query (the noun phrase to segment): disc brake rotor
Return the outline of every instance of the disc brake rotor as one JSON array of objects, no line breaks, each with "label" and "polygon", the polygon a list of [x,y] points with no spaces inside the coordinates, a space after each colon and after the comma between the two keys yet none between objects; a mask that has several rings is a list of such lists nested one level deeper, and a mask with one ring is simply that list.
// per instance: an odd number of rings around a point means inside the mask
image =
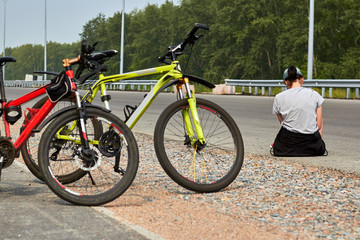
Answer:
[{"label": "disc brake rotor", "polygon": [[94,146],[92,145],[90,146],[91,156],[89,157],[83,156],[82,152],[82,148],[81,146],[78,150],[78,154],[75,155],[75,161],[78,167],[83,170],[86,171],[91,171],[95,169],[101,165],[102,159],[100,151]]}]

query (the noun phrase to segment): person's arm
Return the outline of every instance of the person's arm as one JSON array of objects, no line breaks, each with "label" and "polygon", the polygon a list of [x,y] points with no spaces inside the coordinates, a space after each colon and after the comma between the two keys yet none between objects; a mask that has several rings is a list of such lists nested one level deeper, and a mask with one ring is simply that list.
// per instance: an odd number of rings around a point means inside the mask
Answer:
[{"label": "person's arm", "polygon": [[279,110],[279,108],[277,102],[279,100],[275,97],[273,105],[272,113],[276,115],[281,125],[282,121],[282,116]]},{"label": "person's arm", "polygon": [[321,106],[316,109],[317,120],[316,118],[318,129],[318,130],[321,136],[323,135],[323,123],[322,110],[322,106]]}]

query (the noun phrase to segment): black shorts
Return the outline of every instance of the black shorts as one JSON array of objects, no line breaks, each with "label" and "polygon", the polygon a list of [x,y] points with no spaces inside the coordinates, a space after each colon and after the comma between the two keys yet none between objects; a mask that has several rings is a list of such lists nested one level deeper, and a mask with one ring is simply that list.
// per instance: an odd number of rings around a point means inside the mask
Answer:
[{"label": "black shorts", "polygon": [[297,157],[306,156],[320,156],[324,155],[326,151],[326,147],[324,142],[321,137],[320,133],[318,131],[313,134],[305,134],[292,132],[283,127],[282,127],[277,135],[273,145],[273,152],[275,156],[299,156]]}]

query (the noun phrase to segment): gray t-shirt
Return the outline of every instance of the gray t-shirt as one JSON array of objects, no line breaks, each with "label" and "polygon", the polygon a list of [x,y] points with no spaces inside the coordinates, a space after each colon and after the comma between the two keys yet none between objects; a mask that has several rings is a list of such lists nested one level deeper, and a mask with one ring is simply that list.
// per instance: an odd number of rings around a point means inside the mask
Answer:
[{"label": "gray t-shirt", "polygon": [[316,109],[322,105],[324,98],[314,90],[301,87],[297,87],[295,88],[291,88],[287,90],[276,95],[273,105],[273,114],[277,115],[281,114],[282,118],[282,126],[290,131],[295,132],[306,134],[312,134],[318,130],[316,118]]}]

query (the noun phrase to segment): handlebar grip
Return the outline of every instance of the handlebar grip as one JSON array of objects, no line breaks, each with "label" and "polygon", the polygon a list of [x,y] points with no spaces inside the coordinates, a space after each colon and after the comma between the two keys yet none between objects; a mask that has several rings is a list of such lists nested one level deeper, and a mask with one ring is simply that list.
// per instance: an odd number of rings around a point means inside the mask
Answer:
[{"label": "handlebar grip", "polygon": [[188,33],[188,36],[194,35],[196,31],[200,28],[207,30],[209,30],[209,27],[207,25],[199,23],[195,23],[195,25],[193,29]]},{"label": "handlebar grip", "polygon": [[209,27],[207,25],[199,23],[195,23],[195,26],[198,28],[202,28],[206,30],[209,30]]}]

